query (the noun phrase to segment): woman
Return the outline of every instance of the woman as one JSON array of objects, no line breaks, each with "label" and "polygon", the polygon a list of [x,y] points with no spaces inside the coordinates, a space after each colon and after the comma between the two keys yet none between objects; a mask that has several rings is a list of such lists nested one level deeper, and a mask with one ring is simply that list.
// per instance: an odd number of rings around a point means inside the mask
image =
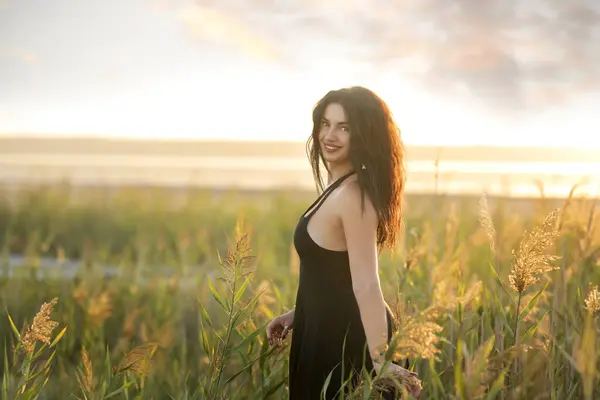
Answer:
[{"label": "woman", "polygon": [[[321,194],[300,219],[294,234],[294,244],[300,259],[300,276],[295,309],[273,319],[266,329],[270,345],[278,345],[293,327],[289,372],[289,391],[291,400],[320,399],[323,387],[330,376],[325,399],[337,399],[343,382],[352,374],[354,384],[364,368],[378,373],[383,360],[383,355],[392,332],[391,317],[383,297],[378,276],[378,249],[384,246],[393,247],[402,221],[402,199],[404,183],[403,148],[398,129],[386,104],[374,92],[362,87],[353,87],[328,92],[317,104],[313,112],[313,130],[306,146],[316,184]],[[328,186],[324,191],[320,163],[325,165],[328,175]],[[391,368],[402,368],[392,363]]]}]

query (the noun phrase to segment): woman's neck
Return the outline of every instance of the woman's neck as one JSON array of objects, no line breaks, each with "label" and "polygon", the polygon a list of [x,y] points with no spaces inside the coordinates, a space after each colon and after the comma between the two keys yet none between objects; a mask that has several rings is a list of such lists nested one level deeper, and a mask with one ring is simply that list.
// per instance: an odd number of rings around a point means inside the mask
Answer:
[{"label": "woman's neck", "polygon": [[339,165],[329,164],[328,185],[334,182],[345,175],[353,171],[353,166],[349,163]]}]

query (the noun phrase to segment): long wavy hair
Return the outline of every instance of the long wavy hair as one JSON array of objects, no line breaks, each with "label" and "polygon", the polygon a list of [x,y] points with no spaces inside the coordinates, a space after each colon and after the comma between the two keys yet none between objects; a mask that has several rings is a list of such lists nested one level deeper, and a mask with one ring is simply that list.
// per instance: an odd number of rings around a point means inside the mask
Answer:
[{"label": "long wavy hair", "polygon": [[400,135],[400,131],[386,103],[371,90],[358,86],[328,92],[315,106],[313,112],[313,126],[312,133],[306,144],[306,150],[311,165],[316,186],[319,193],[324,190],[324,182],[321,173],[321,164],[328,168],[323,156],[319,140],[322,119],[327,106],[332,103],[340,104],[344,109],[350,130],[350,142],[349,157],[353,168],[357,173],[357,178],[362,195],[362,209],[364,213],[365,194],[369,197],[378,215],[377,243],[380,248],[384,247],[393,248],[401,231],[403,220],[403,194],[405,183],[404,148]]}]

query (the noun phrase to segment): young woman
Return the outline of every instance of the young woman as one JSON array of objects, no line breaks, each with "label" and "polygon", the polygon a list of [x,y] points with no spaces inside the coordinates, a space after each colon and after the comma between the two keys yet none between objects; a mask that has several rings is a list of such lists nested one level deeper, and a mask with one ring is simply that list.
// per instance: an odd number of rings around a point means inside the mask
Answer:
[{"label": "young woman", "polygon": [[[273,319],[266,329],[270,345],[279,345],[293,327],[289,372],[289,393],[292,400],[318,400],[327,378],[331,374],[325,399],[337,399],[343,382],[352,374],[354,383],[364,368],[372,372],[379,372],[386,346],[392,334],[391,315],[383,298],[378,275],[378,254],[381,247],[394,245],[402,223],[402,198],[404,185],[403,148],[398,129],[386,104],[374,92],[362,87],[353,87],[329,92],[317,104],[313,112],[313,132],[306,145],[316,184],[321,194],[299,219],[294,235],[294,244],[300,259],[300,274],[295,309]],[[327,169],[328,185],[325,191],[320,166],[321,161]],[[402,368],[392,363],[391,368]]]}]

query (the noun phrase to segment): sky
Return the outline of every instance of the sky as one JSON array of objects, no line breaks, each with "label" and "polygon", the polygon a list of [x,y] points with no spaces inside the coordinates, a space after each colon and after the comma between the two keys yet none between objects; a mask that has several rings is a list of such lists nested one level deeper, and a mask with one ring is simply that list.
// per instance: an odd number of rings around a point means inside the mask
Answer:
[{"label": "sky", "polygon": [[330,89],[361,84],[374,90],[390,105],[407,145],[479,145],[600,147],[600,46],[600,3],[593,0],[534,0],[524,5],[514,0],[491,0],[483,3],[464,0],[408,0],[403,2],[376,0],[290,0],[282,3],[259,0],[113,0],[95,1],[69,0],[0,0],[0,135],[43,135],[178,139],[306,140],[311,129],[311,111],[314,103]]}]

